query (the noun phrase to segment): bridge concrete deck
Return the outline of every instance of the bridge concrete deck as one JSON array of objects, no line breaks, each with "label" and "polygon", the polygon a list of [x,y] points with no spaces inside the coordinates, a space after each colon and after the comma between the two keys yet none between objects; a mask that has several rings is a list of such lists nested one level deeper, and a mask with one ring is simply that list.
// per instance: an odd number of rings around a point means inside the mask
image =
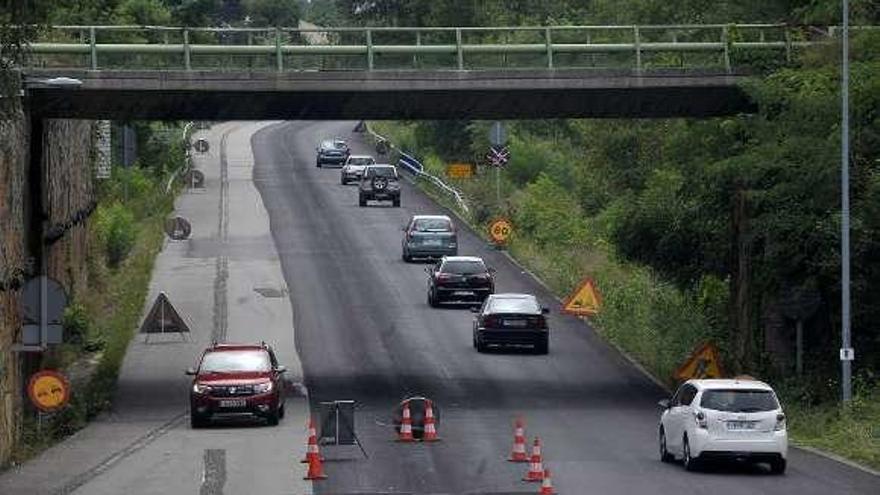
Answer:
[{"label": "bridge concrete deck", "polygon": [[[456,119],[708,117],[755,111],[755,106],[739,85],[746,75],[693,69],[638,72],[630,70],[571,70],[405,71],[323,71],[301,72],[211,71],[158,71],[29,69],[24,73],[27,98],[32,116],[50,118],[125,119],[244,119],[325,120],[336,119]],[[81,86],[52,86],[44,81],[57,77],[68,77],[82,81]]]}]

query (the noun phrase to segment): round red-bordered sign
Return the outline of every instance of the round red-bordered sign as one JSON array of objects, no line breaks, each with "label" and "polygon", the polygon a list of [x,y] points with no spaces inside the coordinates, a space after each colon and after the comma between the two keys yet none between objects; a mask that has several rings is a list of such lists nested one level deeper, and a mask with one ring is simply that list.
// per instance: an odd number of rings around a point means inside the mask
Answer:
[{"label": "round red-bordered sign", "polygon": [[65,377],[57,371],[51,370],[41,370],[31,376],[27,389],[28,395],[32,403],[42,412],[51,412],[63,407],[69,402],[70,390],[69,383]]}]

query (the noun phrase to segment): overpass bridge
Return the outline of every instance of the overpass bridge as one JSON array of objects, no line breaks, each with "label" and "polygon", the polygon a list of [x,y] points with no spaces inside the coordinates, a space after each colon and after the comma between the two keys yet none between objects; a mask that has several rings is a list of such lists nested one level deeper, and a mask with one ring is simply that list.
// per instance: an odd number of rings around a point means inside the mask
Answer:
[{"label": "overpass bridge", "polygon": [[789,64],[796,51],[813,44],[831,42],[835,28],[802,30],[774,24],[731,25],[382,28],[200,28],[149,26],[59,26],[48,28],[30,48],[32,56],[23,71],[31,114],[43,118],[135,119],[405,119],[718,116],[755,110],[738,83],[763,68]]}]

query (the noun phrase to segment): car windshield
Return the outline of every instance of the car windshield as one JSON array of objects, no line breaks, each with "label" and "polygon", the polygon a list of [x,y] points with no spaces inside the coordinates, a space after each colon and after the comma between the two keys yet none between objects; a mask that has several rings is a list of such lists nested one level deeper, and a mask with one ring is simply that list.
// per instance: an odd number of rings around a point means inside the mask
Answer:
[{"label": "car windshield", "polygon": [[373,167],[371,173],[373,177],[396,178],[396,170],[392,167]]},{"label": "car windshield", "polygon": [[535,299],[518,297],[517,298],[507,297],[497,297],[491,299],[488,308],[488,313],[536,313],[540,312],[540,307]]},{"label": "car windshield", "polygon": [[270,360],[267,352],[259,350],[239,350],[237,351],[222,351],[210,352],[205,355],[200,366],[200,372],[204,373],[219,372],[263,372],[271,370]]},{"label": "car windshield", "polygon": [[778,404],[774,395],[770,390],[731,389],[727,390],[704,390],[700,405],[704,408],[713,410],[729,412],[759,412],[777,410]]},{"label": "car windshield", "polygon": [[353,157],[349,159],[348,163],[352,165],[370,165],[375,163],[373,159],[369,157]]},{"label": "car windshield", "polygon": [[471,274],[484,273],[486,272],[486,268],[483,262],[474,260],[470,261],[448,261],[443,264],[440,271],[444,273],[465,274]]},{"label": "car windshield", "polygon": [[326,141],[321,143],[321,147],[323,150],[330,151],[338,151],[339,149],[334,143],[329,141]]},{"label": "car windshield", "polygon": [[452,230],[450,220],[443,218],[428,218],[424,219],[420,219],[416,220],[413,227],[416,232],[448,232]]}]

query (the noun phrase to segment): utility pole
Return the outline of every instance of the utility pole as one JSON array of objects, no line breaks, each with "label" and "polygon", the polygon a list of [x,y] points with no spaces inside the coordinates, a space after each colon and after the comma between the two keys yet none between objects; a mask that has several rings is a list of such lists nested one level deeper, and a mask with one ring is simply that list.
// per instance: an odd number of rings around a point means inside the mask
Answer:
[{"label": "utility pole", "polygon": [[842,78],[841,97],[842,101],[841,150],[841,196],[842,202],[841,235],[841,280],[842,344],[840,349],[842,398],[844,406],[848,406],[852,398],[851,367],[854,354],[851,344],[850,281],[850,209],[849,186],[849,10],[849,0],[842,0],[842,15],[843,19],[842,40]]}]

